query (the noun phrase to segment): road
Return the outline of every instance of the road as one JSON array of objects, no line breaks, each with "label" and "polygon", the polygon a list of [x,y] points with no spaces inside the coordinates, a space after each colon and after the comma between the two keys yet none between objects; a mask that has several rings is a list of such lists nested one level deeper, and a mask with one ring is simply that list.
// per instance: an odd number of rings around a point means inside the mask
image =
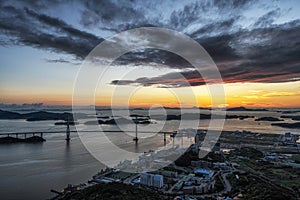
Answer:
[{"label": "road", "polygon": [[226,173],[222,173],[221,176],[223,181],[224,189],[221,193],[225,193],[230,192],[232,188],[230,183],[226,177],[228,175],[234,173],[232,172],[228,172]]}]

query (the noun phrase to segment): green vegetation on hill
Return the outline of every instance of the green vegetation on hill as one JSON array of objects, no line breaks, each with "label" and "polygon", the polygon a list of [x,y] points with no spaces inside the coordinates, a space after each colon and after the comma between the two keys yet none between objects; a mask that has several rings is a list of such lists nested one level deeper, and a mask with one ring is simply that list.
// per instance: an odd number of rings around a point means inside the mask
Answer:
[{"label": "green vegetation on hill", "polygon": [[244,175],[239,175],[239,180],[238,178],[237,180],[235,176],[230,176],[230,181],[232,185],[233,190],[230,193],[231,196],[234,196],[240,193],[244,196],[243,197],[242,199],[249,200],[254,200],[252,199],[259,200],[263,199],[266,200],[290,200],[297,199],[295,192],[279,187],[270,182],[268,182],[257,176],[250,174],[242,174]]},{"label": "green vegetation on hill", "polygon": [[110,183],[108,184],[99,184],[85,189],[81,191],[76,191],[68,194],[61,198],[59,199],[62,200],[142,200],[140,199],[147,200],[152,200],[169,199],[157,193],[152,192],[143,188],[139,188],[138,186],[121,184],[122,183]]},{"label": "green vegetation on hill", "polygon": [[237,150],[233,153],[239,156],[243,156],[248,157],[252,159],[258,159],[263,157],[263,153],[260,151],[256,149],[249,147],[243,147],[239,150]]}]

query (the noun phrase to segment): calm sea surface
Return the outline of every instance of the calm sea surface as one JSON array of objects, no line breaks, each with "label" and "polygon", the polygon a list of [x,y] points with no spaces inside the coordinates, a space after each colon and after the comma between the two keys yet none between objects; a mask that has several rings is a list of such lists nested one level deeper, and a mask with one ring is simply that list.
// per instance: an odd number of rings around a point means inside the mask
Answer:
[{"label": "calm sea surface", "polygon": [[[58,190],[70,183],[74,184],[85,182],[104,166],[98,161],[92,157],[81,142],[77,134],[73,133],[71,137],[72,139],[69,144],[66,143],[64,134],[45,134],[44,136],[47,141],[41,144],[18,144],[0,145],[0,199],[46,199],[52,196],[49,189],[54,189]],[[273,133],[282,134],[288,131],[295,133],[300,133],[300,129],[284,129],[279,127],[271,126],[271,122],[257,122],[252,118],[242,120],[232,119],[225,121],[224,130],[229,130],[233,131],[240,130],[244,130],[262,133]],[[54,126],[54,121],[27,122],[23,120],[0,120],[0,132],[45,131],[50,131],[65,130],[65,126]],[[128,149],[134,151],[143,151],[152,149],[162,145],[162,136],[153,137],[153,139],[140,144],[140,150],[134,148],[134,144],[126,137],[120,137],[120,133],[110,133],[110,139]],[[226,112],[230,115],[249,115],[257,117],[280,117],[283,113],[270,112]],[[167,121],[163,130],[170,131],[178,129],[178,121]],[[210,120],[201,120],[199,128],[207,128]],[[104,129],[109,130],[117,130],[116,126],[105,126]],[[184,121],[185,128],[189,127],[189,121]],[[134,126],[128,126],[127,130],[134,130]],[[286,118],[284,122],[296,122]],[[184,112],[193,112],[191,109]],[[146,111],[137,111],[141,114]],[[109,113],[102,112],[103,116]],[[162,122],[157,121],[157,126]],[[149,130],[146,125],[144,130]]]}]

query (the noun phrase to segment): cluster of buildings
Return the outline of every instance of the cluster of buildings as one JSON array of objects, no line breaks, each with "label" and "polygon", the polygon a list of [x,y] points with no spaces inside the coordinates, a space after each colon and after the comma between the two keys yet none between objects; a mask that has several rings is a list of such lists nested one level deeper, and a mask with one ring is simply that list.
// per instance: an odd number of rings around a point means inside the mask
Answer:
[{"label": "cluster of buildings", "polygon": [[294,168],[300,168],[300,164],[294,161],[296,160],[292,159],[292,154],[288,154],[271,152],[264,151],[264,157],[256,160],[257,163],[262,165],[266,163],[278,166],[288,166]]},{"label": "cluster of buildings", "polygon": [[[165,193],[172,194],[200,194],[207,193],[213,190],[215,186],[215,181],[214,177],[215,173],[213,170],[200,168],[195,168],[194,173],[180,174],[174,171],[170,171],[168,170],[162,169],[156,172],[157,174],[145,173],[141,173],[139,178],[135,178],[130,182],[134,184],[139,184],[148,187],[159,190]],[[171,185],[170,182],[174,182]]]},{"label": "cluster of buildings", "polygon": [[172,193],[179,194],[189,194],[193,195],[194,194],[200,194],[207,193],[213,190],[215,186],[215,180],[213,176],[215,173],[214,171],[207,169],[197,168],[193,173],[186,175],[182,176],[178,181],[171,189]]},{"label": "cluster of buildings", "polygon": [[280,140],[283,145],[290,146],[296,146],[298,145],[299,135],[291,134],[290,132],[286,132],[285,134],[280,137]]},{"label": "cluster of buildings", "polygon": [[150,169],[159,169],[172,163],[172,161],[165,159],[166,157],[173,156],[178,157],[184,153],[185,149],[181,148],[177,148],[177,145],[176,147],[159,151],[155,151],[151,150],[148,152],[144,152],[144,154],[140,155],[138,160],[137,162],[133,162],[130,160],[126,160],[120,163],[116,166],[116,168],[121,169],[125,169],[128,171],[133,171],[131,172],[138,171],[147,171]]},{"label": "cluster of buildings", "polygon": [[198,130],[196,134],[194,139],[195,143],[190,146],[190,149],[193,153],[198,154],[200,150],[200,148],[204,149],[208,151],[211,151],[215,153],[220,153],[221,147],[220,142],[216,141],[215,138],[209,138],[212,140],[206,141],[204,144],[204,138],[206,137],[207,131],[202,130]]},{"label": "cluster of buildings", "polygon": [[[220,169],[228,170],[230,167],[229,163],[211,162],[203,160],[198,160],[196,161],[191,161],[191,165],[188,167],[181,167],[174,165],[169,165],[167,169],[162,169],[155,172],[157,174],[143,173],[140,176],[140,180],[138,183],[142,185],[156,188],[163,192],[170,194],[182,195],[184,194],[195,195],[199,195],[208,193],[212,192],[215,188],[216,178]],[[198,154],[203,142],[206,132],[204,131],[198,131],[194,139],[195,143],[188,149],[194,153]],[[213,153],[217,154],[221,154],[220,143],[216,142],[213,148],[211,149]]]}]

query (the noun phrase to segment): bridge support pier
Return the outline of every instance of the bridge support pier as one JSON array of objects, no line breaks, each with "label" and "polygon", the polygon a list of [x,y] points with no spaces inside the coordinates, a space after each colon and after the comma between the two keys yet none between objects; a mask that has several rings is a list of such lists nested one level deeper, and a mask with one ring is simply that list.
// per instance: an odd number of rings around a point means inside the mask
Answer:
[{"label": "bridge support pier", "polygon": [[138,143],[138,123],[137,116],[135,116],[135,125],[136,123],[135,132],[135,136],[133,140],[134,141],[136,142],[134,143]]},{"label": "bridge support pier", "polygon": [[70,141],[70,132],[69,119],[67,122],[66,138],[65,140],[68,142]]}]

